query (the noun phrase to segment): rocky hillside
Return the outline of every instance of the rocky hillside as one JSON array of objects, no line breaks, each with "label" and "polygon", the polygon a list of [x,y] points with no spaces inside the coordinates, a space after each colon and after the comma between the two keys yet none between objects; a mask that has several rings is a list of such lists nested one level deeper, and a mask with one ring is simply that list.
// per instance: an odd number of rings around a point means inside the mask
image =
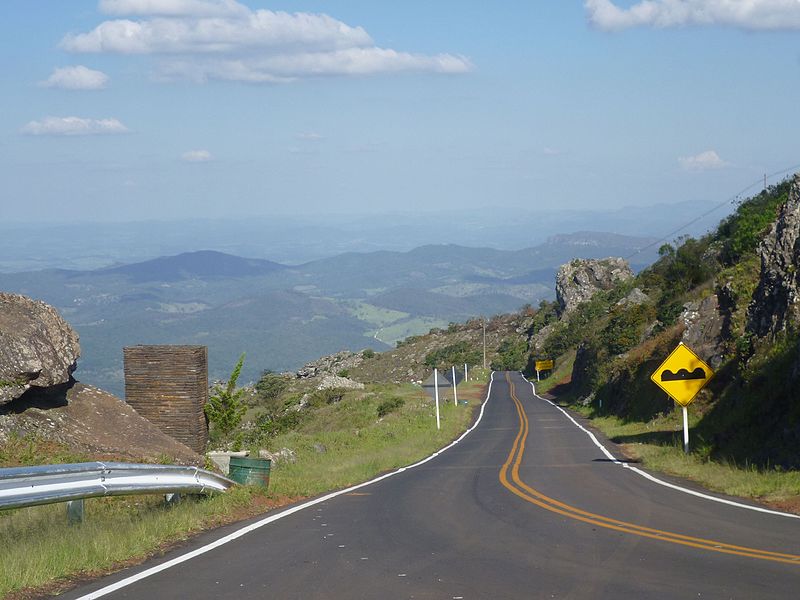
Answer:
[{"label": "rocky hillside", "polygon": [[555,358],[562,371],[571,363],[570,383],[561,397],[590,407],[597,415],[612,414],[627,420],[646,421],[673,410],[674,404],[648,378],[679,341],[688,345],[716,370],[716,375],[689,410],[701,416],[696,430],[697,444],[707,455],[743,463],[800,467],[800,461],[800,321],[800,175],[747,200],[713,232],[699,239],[685,238],[659,248],[660,260],[634,277],[622,264],[610,263],[598,274],[596,262],[574,261],[559,271],[559,303],[542,303],[523,337],[530,361],[540,358]]}]

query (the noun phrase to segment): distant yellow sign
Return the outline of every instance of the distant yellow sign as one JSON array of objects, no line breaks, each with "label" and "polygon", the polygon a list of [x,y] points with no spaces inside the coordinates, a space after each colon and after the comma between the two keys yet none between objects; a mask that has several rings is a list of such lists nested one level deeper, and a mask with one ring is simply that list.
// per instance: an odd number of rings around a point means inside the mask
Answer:
[{"label": "distant yellow sign", "polygon": [[554,361],[551,359],[547,360],[539,360],[535,361],[535,371],[546,371],[554,369]]},{"label": "distant yellow sign", "polygon": [[688,406],[693,400],[697,394],[708,382],[714,376],[714,371],[687,346],[681,343],[670,354],[651,376],[651,380],[662,389],[681,406]]}]

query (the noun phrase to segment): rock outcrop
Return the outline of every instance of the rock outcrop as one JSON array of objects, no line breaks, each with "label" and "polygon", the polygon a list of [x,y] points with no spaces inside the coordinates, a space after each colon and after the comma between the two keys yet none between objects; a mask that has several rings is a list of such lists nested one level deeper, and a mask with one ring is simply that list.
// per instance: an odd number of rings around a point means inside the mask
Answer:
[{"label": "rock outcrop", "polygon": [[326,374],[322,376],[322,381],[316,388],[320,390],[325,389],[364,389],[364,384],[345,377],[342,377],[335,375]]},{"label": "rock outcrop", "polygon": [[721,365],[724,359],[725,345],[725,318],[720,308],[720,303],[717,294],[713,294],[698,301],[693,301],[684,305],[684,310],[681,317],[685,330],[682,336],[682,341],[715,369]]},{"label": "rock outcrop", "polygon": [[576,259],[560,267],[556,279],[556,296],[562,313],[568,313],[580,304],[587,301],[598,291],[611,289],[618,282],[631,279],[634,275],[627,261],[621,258],[611,258],[601,259]]},{"label": "rock outcrop", "polygon": [[355,353],[348,351],[342,351],[335,354],[323,357],[313,362],[307,364],[296,372],[296,377],[302,379],[321,376],[324,374],[338,375],[341,371],[346,371],[359,365],[363,362],[364,358],[362,353]]},{"label": "rock outcrop", "polygon": [[796,175],[790,190],[788,200],[780,210],[778,218],[759,248],[761,267],[759,283],[748,309],[748,317],[747,330],[758,337],[773,335],[785,329],[788,323],[800,321],[800,175]]},{"label": "rock outcrop", "polygon": [[21,295],[0,292],[0,406],[19,397],[31,387],[46,388],[67,383],[76,367],[80,351],[78,335],[52,306],[40,301],[36,301]]}]

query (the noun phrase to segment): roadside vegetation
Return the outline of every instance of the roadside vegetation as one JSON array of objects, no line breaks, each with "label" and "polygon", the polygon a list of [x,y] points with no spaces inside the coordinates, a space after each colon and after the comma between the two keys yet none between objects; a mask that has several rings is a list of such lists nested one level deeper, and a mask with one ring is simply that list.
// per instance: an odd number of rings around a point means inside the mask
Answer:
[{"label": "roadside vegetation", "polygon": [[[742,202],[714,231],[699,239],[683,237],[659,249],[659,260],[632,279],[596,295],[570,313],[560,316],[557,303],[541,302],[524,334],[506,343],[507,348],[529,342],[527,374],[534,377],[533,360],[543,358],[555,358],[555,370],[536,387],[540,393],[553,392],[558,402],[591,418],[594,425],[646,467],[689,478],[719,492],[749,497],[800,510],[800,452],[800,406],[797,402],[798,379],[796,365],[800,364],[800,323],[790,323],[786,331],[768,339],[756,340],[746,328],[748,306],[759,279],[758,247],[788,197],[790,182],[786,181]],[[649,380],[651,374],[682,338],[686,325],[682,318],[688,302],[696,312],[703,301],[716,293],[722,318],[721,332],[714,338],[701,340],[716,355],[716,374],[690,407],[690,455],[683,454],[681,417],[673,402]],[[538,334],[539,353],[529,348]]]},{"label": "roadside vegetation", "polygon": [[[258,514],[292,501],[352,485],[420,459],[447,444],[471,424],[474,410],[483,399],[487,375],[483,372],[481,380],[462,383],[458,388],[459,399],[468,403],[454,406],[449,392],[442,395],[441,416],[442,430],[436,429],[433,403],[417,385],[371,385],[362,390],[318,390],[305,397],[305,409],[285,411],[285,406],[293,406],[307,394],[297,391],[286,376],[266,372],[249,400],[224,384],[216,390],[228,399],[227,414],[241,414],[237,400],[243,402],[248,415],[236,427],[216,434],[218,442],[224,440],[242,444],[257,456],[258,449],[288,450],[285,459],[273,464],[269,489],[239,486],[226,493],[205,497],[190,497],[173,506],[166,506],[163,495],[87,499],[83,524],[68,526],[63,504],[0,511],[0,597],[26,597],[25,589],[54,592],[69,586],[71,581],[116,569],[158,553],[204,529]],[[14,437],[0,446],[0,467],[59,462],[78,462],[95,459],[50,442]]]}]

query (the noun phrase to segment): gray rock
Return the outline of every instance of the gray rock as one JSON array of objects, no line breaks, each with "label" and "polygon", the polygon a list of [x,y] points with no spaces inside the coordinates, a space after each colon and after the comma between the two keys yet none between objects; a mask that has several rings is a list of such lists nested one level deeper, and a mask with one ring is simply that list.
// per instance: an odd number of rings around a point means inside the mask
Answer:
[{"label": "gray rock", "polygon": [[611,257],[603,259],[576,259],[560,267],[556,279],[556,296],[562,313],[567,313],[573,310],[580,304],[589,300],[598,291],[610,289],[619,282],[631,279],[634,275],[628,263],[624,259]]},{"label": "gray rock", "polygon": [[265,449],[259,449],[259,457],[269,459],[275,467],[281,463],[295,463],[297,459],[295,451],[285,447],[275,453]]},{"label": "gray rock", "polygon": [[0,292],[0,406],[19,397],[31,387],[47,388],[69,382],[80,355],[79,337],[54,308],[40,301],[36,301],[21,295]]},{"label": "gray rock", "polygon": [[786,204],[781,208],[778,218],[759,247],[761,266],[759,283],[748,309],[747,331],[759,337],[772,336],[786,328],[788,324],[800,320],[800,175],[795,175]]},{"label": "gray rock", "polygon": [[617,302],[617,305],[622,306],[634,306],[643,304],[649,301],[649,296],[643,292],[640,288],[637,287],[632,289],[628,295]]},{"label": "gray rock", "polygon": [[364,358],[362,353],[355,353],[348,351],[342,351],[335,354],[323,357],[313,362],[307,364],[296,372],[295,376],[301,379],[320,376],[327,374],[335,375],[343,370],[347,370],[355,367],[359,365],[363,362]]},{"label": "gray rock", "polygon": [[322,376],[322,381],[317,387],[317,389],[331,389],[335,388],[354,389],[364,389],[365,385],[348,378],[326,374]]},{"label": "gray rock", "polygon": [[682,341],[713,368],[719,367],[724,358],[724,337],[723,332],[724,318],[720,311],[718,296],[714,294],[699,301],[690,302],[684,305],[684,310],[680,317],[686,329],[683,334]]}]

